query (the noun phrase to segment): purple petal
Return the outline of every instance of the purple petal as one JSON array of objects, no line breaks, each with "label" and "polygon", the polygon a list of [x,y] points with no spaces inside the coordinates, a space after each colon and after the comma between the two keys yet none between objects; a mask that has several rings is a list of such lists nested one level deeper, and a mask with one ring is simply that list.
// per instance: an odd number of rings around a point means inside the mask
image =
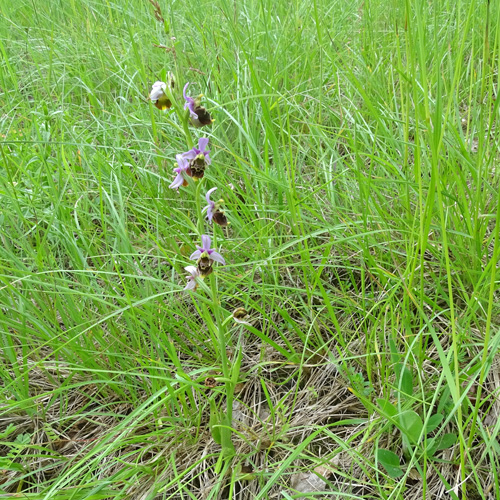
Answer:
[{"label": "purple petal", "polygon": [[202,213],[205,213],[203,212],[207,211],[207,214],[212,212],[215,205],[216,204],[212,201],[209,201],[209,204],[202,209]]},{"label": "purple petal", "polygon": [[215,191],[216,189],[217,191],[217,187],[213,187],[215,188],[211,188],[206,194],[206,199],[209,204],[211,203],[210,197],[211,193]]},{"label": "purple petal", "polygon": [[211,240],[210,236],[208,235],[202,235],[202,248],[207,251],[210,250]]},{"label": "purple petal", "polygon": [[209,259],[213,260],[223,265],[227,264],[226,263],[223,257],[218,252],[214,251],[212,251],[209,256]]},{"label": "purple petal", "polygon": [[195,289],[197,285],[196,281],[193,278],[189,277],[188,276],[188,281],[185,287],[184,286],[184,290],[195,290]]},{"label": "purple petal", "polygon": [[184,178],[182,174],[180,173],[178,173],[174,180],[169,186],[169,188],[175,189],[179,189],[183,184],[184,182]]},{"label": "purple petal", "polygon": [[191,119],[196,120],[198,119],[198,115],[195,113],[194,108],[194,101],[190,100],[193,102],[189,102],[187,106],[189,108],[190,114]]},{"label": "purple petal", "polygon": [[206,146],[207,146],[209,142],[209,138],[203,137],[199,139],[198,145],[200,152],[202,152],[206,150]]},{"label": "purple petal", "polygon": [[195,277],[199,274],[196,266],[187,266],[183,268],[191,275],[191,277]]},{"label": "purple petal", "polygon": [[200,257],[203,251],[197,250],[193,252],[189,258],[191,260],[198,260]]},{"label": "purple petal", "polygon": [[205,158],[205,162],[208,166],[209,165],[211,164],[211,160],[209,154],[210,151],[206,151],[204,152]]},{"label": "purple petal", "polygon": [[179,155],[176,155],[176,160],[181,170],[184,171],[189,167],[189,163],[181,154],[177,154]]},{"label": "purple petal", "polygon": [[211,223],[213,219],[213,212],[214,202],[209,202],[212,204],[208,206],[207,207],[207,218],[209,221]]},{"label": "purple petal", "polygon": [[187,160],[193,160],[195,157],[196,159],[197,154],[194,150],[194,149],[191,150],[182,154],[182,157]]},{"label": "purple petal", "polygon": [[212,222],[213,216],[213,210],[215,206],[215,204],[210,198],[211,193],[215,191],[218,187],[213,187],[215,188],[212,188],[207,192],[205,197],[208,204],[208,205],[203,208],[203,212],[207,211],[207,215],[206,218],[210,221],[208,222]]},{"label": "purple petal", "polygon": [[195,108],[195,103],[194,99],[186,95],[186,90],[190,83],[188,81],[184,87],[183,91],[183,95],[186,101],[185,106],[184,104],[184,109],[189,109],[191,118],[194,119],[198,119],[197,115],[194,110]]}]

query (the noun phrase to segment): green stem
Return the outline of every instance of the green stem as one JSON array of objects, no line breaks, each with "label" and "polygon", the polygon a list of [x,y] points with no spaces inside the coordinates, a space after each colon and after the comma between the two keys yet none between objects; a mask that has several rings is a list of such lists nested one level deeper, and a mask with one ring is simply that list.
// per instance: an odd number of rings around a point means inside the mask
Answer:
[{"label": "green stem", "polygon": [[197,183],[196,187],[195,196],[196,205],[197,227],[197,231],[201,239],[201,235],[204,234],[204,227],[202,210],[201,203],[201,188],[203,184],[203,179],[200,179]]},{"label": "green stem", "polygon": [[173,120],[167,119],[166,122],[167,123],[174,128],[179,132],[183,134],[185,134],[185,132],[183,128],[182,128],[176,123]]},{"label": "green stem", "polygon": [[[189,149],[192,149],[194,146],[194,141],[192,137],[191,132],[189,128],[188,119],[189,115],[189,111],[186,111],[186,112],[182,118],[180,118],[181,120],[182,125],[187,144]],[[178,113],[178,116],[182,114]]]},{"label": "green stem", "polygon": [[232,410],[234,391],[234,385],[229,366],[226,347],[226,322],[222,321],[217,286],[216,277],[213,273],[210,278],[212,301],[216,324],[219,348],[221,359],[222,369],[226,390],[226,413],[225,417],[221,423],[221,430],[222,450],[224,455],[228,458],[234,455],[234,446],[231,439],[232,433]]},{"label": "green stem", "polygon": [[[182,131],[185,137],[188,149],[192,149],[194,146],[194,141],[189,128],[189,110],[184,111],[181,107],[172,91],[172,89],[167,86],[166,93],[179,120],[182,125]],[[180,131],[181,131],[179,127],[175,127]]]},{"label": "green stem", "polygon": [[215,274],[211,274],[210,282],[211,286],[213,308],[215,315],[217,329],[218,333],[219,347],[221,351],[222,363],[223,374],[225,378],[229,377],[227,356],[226,349],[226,341],[225,336],[226,326],[225,322],[221,322],[220,311],[220,304],[218,296],[217,285]]}]

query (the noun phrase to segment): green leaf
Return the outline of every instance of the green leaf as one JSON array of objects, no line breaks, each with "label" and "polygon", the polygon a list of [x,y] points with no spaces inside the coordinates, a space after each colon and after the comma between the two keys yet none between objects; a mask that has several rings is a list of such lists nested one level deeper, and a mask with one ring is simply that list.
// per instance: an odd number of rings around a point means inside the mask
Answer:
[{"label": "green leaf", "polygon": [[23,472],[23,468],[19,463],[15,462],[10,459],[6,458],[0,458],[0,469],[13,471]]},{"label": "green leaf", "polygon": [[395,365],[399,362],[401,356],[400,355],[394,340],[391,338],[389,341],[390,350],[391,354],[391,363]]},{"label": "green leaf", "polygon": [[[115,498],[117,494],[116,490],[105,488],[83,488],[79,487],[66,490],[62,493],[56,493],[50,496],[51,499],[56,500],[66,500],[70,498],[73,500],[103,500],[107,498]],[[43,500],[48,497],[43,493],[27,493],[23,492],[21,497],[25,500]],[[0,494],[4,494],[9,495],[3,491],[5,490],[0,489]],[[12,497],[16,499],[16,496]]]},{"label": "green leaf", "polygon": [[216,443],[220,445],[222,444],[222,439],[220,426],[220,418],[221,416],[217,409],[215,401],[211,398],[210,405],[210,410],[209,427],[213,438]]},{"label": "green leaf", "polygon": [[427,440],[426,452],[430,456],[434,455],[438,451],[443,450],[449,448],[455,444],[458,438],[456,434],[452,433],[449,433],[442,436],[433,438]]},{"label": "green leaf", "polygon": [[26,446],[30,444],[31,440],[31,435],[28,433],[20,433],[16,438],[13,444],[24,445]]},{"label": "green leaf", "polygon": [[407,437],[411,443],[416,443],[421,435],[423,428],[423,423],[419,415],[415,412],[411,410],[407,410],[399,415],[400,429]]},{"label": "green leaf", "polygon": [[397,386],[401,393],[407,396],[413,396],[413,376],[411,370],[407,367],[401,364],[397,364],[395,369],[396,375]]},{"label": "green leaf", "polygon": [[221,415],[220,422],[221,426],[220,430],[222,450],[224,457],[227,458],[234,456],[235,452],[235,449],[231,438],[232,434],[231,427],[231,423],[229,420],[228,415],[224,413]]},{"label": "green leaf", "polygon": [[458,437],[455,433],[447,433],[442,436],[438,443],[436,451],[443,450],[449,448],[454,445],[457,441]]},{"label": "green leaf", "polygon": [[239,349],[235,360],[231,368],[231,381],[233,385],[233,389],[236,384],[237,384],[238,380],[240,377],[240,369],[243,355],[242,350],[243,349]]},{"label": "green leaf", "polygon": [[435,430],[439,425],[443,419],[445,417],[441,414],[433,414],[429,419],[426,426],[426,433],[429,433]]},{"label": "green leaf", "polygon": [[450,395],[450,391],[448,387],[445,387],[438,406],[437,413],[442,413],[442,412],[446,413],[447,411],[453,407],[453,401]]},{"label": "green leaf", "polygon": [[437,448],[437,439],[439,438],[431,438],[427,440],[427,444],[425,449],[427,454],[429,457],[432,456],[436,452]]},{"label": "green leaf", "polygon": [[381,449],[377,449],[376,453],[378,462],[380,462],[387,472],[389,476],[393,478],[397,478],[403,475],[403,471],[401,469],[399,457],[393,452],[389,450]]},{"label": "green leaf", "polygon": [[6,437],[15,431],[16,427],[14,424],[10,423],[5,429],[4,431],[0,433],[0,439],[2,439]]},{"label": "green leaf", "polygon": [[391,403],[387,400],[378,397],[377,402],[379,409],[379,413],[384,416],[390,418],[395,417],[398,413],[398,411],[396,407]]}]

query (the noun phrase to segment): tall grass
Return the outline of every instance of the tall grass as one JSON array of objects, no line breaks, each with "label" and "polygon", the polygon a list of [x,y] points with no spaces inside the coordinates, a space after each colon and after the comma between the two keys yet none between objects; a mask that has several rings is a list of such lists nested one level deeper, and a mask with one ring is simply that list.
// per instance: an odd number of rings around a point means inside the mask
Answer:
[{"label": "tall grass", "polygon": [[[499,498],[499,284],[500,236],[498,78],[500,7],[494,2],[478,1],[246,1],[160,2],[159,18],[150,2],[4,0],[0,6],[0,237],[0,340],[1,344],[0,495],[38,499],[308,498],[299,477],[317,477],[316,498]],[[187,149],[181,127],[172,113],[161,114],[147,99],[150,87],[170,69],[178,73],[177,92],[189,80],[194,93],[201,93],[216,120],[209,130],[213,164],[206,172],[207,186],[219,186],[231,226],[213,233],[229,265],[217,268],[218,311],[227,324],[224,347],[215,322],[209,288],[184,294],[184,268],[198,241],[194,195],[169,189],[176,154]],[[222,361],[226,357],[236,387],[231,426],[236,455],[228,462],[221,461],[212,416],[227,407]],[[238,306],[250,311],[250,326],[227,319]]]}]

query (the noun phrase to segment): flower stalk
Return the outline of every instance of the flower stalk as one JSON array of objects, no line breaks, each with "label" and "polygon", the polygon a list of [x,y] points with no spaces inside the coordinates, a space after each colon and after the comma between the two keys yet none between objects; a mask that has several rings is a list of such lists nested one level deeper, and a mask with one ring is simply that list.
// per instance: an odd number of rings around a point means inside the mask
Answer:
[{"label": "flower stalk", "polygon": [[203,226],[203,218],[201,202],[201,189],[203,184],[203,180],[201,178],[197,183],[195,196],[196,204],[197,225],[198,235],[201,236],[204,231]]},{"label": "flower stalk", "polygon": [[193,148],[194,142],[191,132],[189,128],[189,114],[184,112],[176,98],[170,86],[166,87],[165,92],[169,100],[172,104],[172,106],[182,126],[182,131],[185,137],[189,149]]},{"label": "flower stalk", "polygon": [[233,457],[235,451],[232,441],[232,410],[234,395],[234,390],[236,383],[232,375],[227,354],[226,333],[226,323],[221,319],[220,303],[218,295],[216,276],[212,274],[210,278],[212,301],[215,319],[215,325],[217,329],[217,334],[221,359],[222,370],[226,392],[226,413],[220,429],[221,437],[222,454],[227,458]]}]

